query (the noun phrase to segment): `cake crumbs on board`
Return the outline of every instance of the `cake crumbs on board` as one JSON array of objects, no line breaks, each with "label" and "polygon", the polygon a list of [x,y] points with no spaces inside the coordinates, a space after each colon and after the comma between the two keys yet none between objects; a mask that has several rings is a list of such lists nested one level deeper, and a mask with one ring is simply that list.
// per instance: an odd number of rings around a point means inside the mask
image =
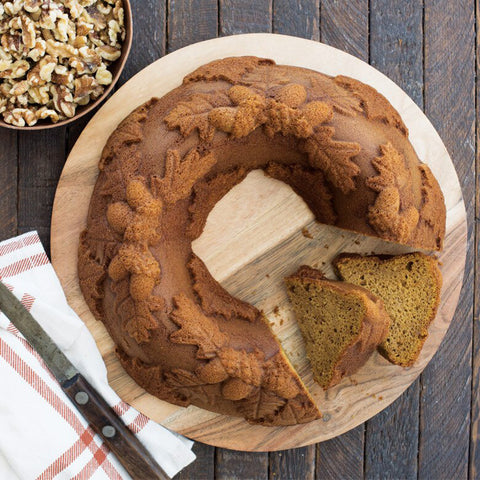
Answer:
[{"label": "cake crumbs on board", "polygon": [[306,238],[313,239],[313,237],[309,230],[308,231],[307,227],[303,227],[301,232],[304,237]]}]

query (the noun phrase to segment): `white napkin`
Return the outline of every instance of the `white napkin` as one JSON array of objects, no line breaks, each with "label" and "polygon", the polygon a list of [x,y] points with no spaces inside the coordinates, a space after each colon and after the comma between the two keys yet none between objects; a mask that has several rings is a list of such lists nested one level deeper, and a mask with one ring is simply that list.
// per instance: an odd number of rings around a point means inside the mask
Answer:
[{"label": "white napkin", "polygon": [[[88,478],[99,479],[129,479],[129,475],[79,414],[41,360],[2,312],[0,314],[0,479],[18,478],[28,480]],[[171,477],[194,460],[195,456],[191,450],[193,442],[171,432],[139,413],[120,399],[108,385],[105,365],[92,337],[84,324],[68,305],[59,281],[35,231],[0,243],[0,280],[12,290],[72,362],[121,417],[126,424],[137,436]]]}]

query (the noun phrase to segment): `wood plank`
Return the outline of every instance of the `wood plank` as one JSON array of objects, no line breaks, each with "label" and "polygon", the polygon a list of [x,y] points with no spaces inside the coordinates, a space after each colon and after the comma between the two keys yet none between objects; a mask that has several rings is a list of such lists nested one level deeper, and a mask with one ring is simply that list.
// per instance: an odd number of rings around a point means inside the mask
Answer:
[{"label": "wood plank", "polygon": [[[166,40],[164,52],[169,53],[190,44],[218,36],[218,6],[216,0],[168,0],[166,16]],[[197,456],[196,462],[179,474],[178,479],[186,479],[197,478],[201,480],[214,479],[215,447],[196,442],[194,446],[194,450]]]},{"label": "wood plank", "polygon": [[291,0],[276,0],[273,5],[273,32],[277,33],[301,37],[317,41],[320,39],[319,20],[320,11],[319,0],[298,0],[293,8]]},{"label": "wood plank", "polygon": [[17,176],[18,172],[17,167],[17,158],[18,154],[17,147],[17,132],[3,128],[5,129],[0,129],[0,143],[1,147],[0,152],[0,241],[14,236],[17,232]]},{"label": "wood plank", "polygon": [[219,5],[219,34],[223,36],[245,33],[272,32],[272,0],[265,0],[258,2],[252,2],[248,0],[220,0]]},{"label": "wood plank", "polygon": [[168,0],[167,27],[168,35],[167,52],[171,52],[187,45],[218,36],[218,6],[216,0]]},{"label": "wood plank", "polygon": [[[319,26],[319,0],[299,0],[293,10],[292,3],[288,0],[276,0],[273,4],[273,32],[301,37],[313,40],[319,40],[320,35]],[[315,476],[315,471],[316,449],[315,444],[305,447],[269,453],[269,480],[282,480],[297,479],[313,480]]]},{"label": "wood plank", "polygon": [[179,473],[175,478],[175,480],[212,480],[214,477],[214,460],[215,450],[213,447],[197,442],[193,445],[193,450],[197,457],[196,460]]},{"label": "wood plank", "polygon": [[50,241],[50,227],[53,202],[56,186],[66,158],[66,127],[59,127],[51,130],[23,132],[19,132],[19,163],[18,184],[19,188],[18,207],[18,229],[20,234],[32,230],[37,230],[47,253],[49,255]]},{"label": "wood plank", "polygon": [[364,424],[342,435],[317,445],[316,464],[316,478],[323,480],[346,480],[363,479],[364,453]]},{"label": "wood plank", "polygon": [[219,448],[216,450],[215,465],[215,480],[267,480],[269,467],[268,458],[268,453],[262,453],[242,452]]},{"label": "wood plank", "polygon": [[[322,42],[345,51],[360,58],[366,62],[369,58],[369,17],[368,0],[353,0],[349,2],[338,2],[334,0],[321,0],[320,9],[320,38]],[[364,477],[364,436],[365,428],[363,424],[347,433],[331,440],[317,445],[316,466],[316,477],[323,479],[359,479]]]},{"label": "wood plank", "polygon": [[389,478],[416,479],[418,464],[417,458],[418,452],[419,418],[419,380],[417,380],[402,396],[389,407],[374,417],[366,423],[365,440],[365,478],[370,479]]},{"label": "wood plank", "polygon": [[[401,9],[394,0],[370,0],[370,63],[387,75],[406,91],[413,100],[422,108],[423,104],[423,7],[421,2],[405,2]],[[367,422],[365,436],[365,478],[397,478],[412,479],[417,477],[418,463],[419,411],[419,381],[417,380],[398,400],[385,410]]]},{"label": "wood plank", "polygon": [[[446,0],[425,0],[425,111],[440,133],[452,157],[462,184],[468,218],[474,218],[475,210],[474,194],[475,184],[475,137],[474,133],[475,113],[474,3],[465,1],[453,2]],[[419,478],[468,478],[468,468],[471,389],[472,333],[473,317],[473,261],[469,260],[465,271],[464,284],[456,314],[441,348],[422,376],[420,407]],[[468,231],[468,246],[467,259],[474,259],[473,226],[471,222]]]},{"label": "wood plank", "polygon": [[340,2],[337,0],[322,0],[320,8],[320,38],[322,42],[328,44],[345,51],[360,58],[365,61],[368,61],[369,55],[369,46],[368,42],[369,28],[369,17],[368,0],[353,0],[346,2]]},{"label": "wood plank", "polygon": [[130,55],[119,81],[119,86],[130,78],[139,71],[165,54],[166,46],[166,2],[163,0],[142,0],[141,2],[137,1],[131,1],[132,10],[133,26],[133,40]]},{"label": "wood plank", "polygon": [[480,170],[480,155],[478,147],[479,143],[480,127],[480,106],[478,102],[478,95],[480,91],[480,79],[478,79],[478,64],[480,57],[480,34],[478,29],[480,28],[480,5],[478,1],[476,3],[476,18],[477,30],[476,41],[477,67],[476,71],[477,75],[476,92],[477,103],[476,104],[476,172],[475,176],[476,180],[475,191],[475,230],[474,235],[475,255],[474,300],[473,345],[472,380],[471,422],[470,437],[469,478],[474,479],[479,478],[480,472],[480,359],[480,327],[479,323],[480,315],[480,240],[480,180],[477,175]]},{"label": "wood plank", "polygon": [[[255,32],[272,32],[272,0],[268,0],[261,2],[250,2],[246,0],[219,0],[219,35],[228,35]],[[222,449],[217,449],[216,456],[216,479],[245,479],[254,478],[263,479],[268,477],[269,465],[269,453],[257,453],[253,454]]]},{"label": "wood plank", "polygon": [[293,479],[314,480],[315,476],[315,470],[316,448],[314,444],[310,446],[270,453],[269,472],[269,480],[289,480]]}]

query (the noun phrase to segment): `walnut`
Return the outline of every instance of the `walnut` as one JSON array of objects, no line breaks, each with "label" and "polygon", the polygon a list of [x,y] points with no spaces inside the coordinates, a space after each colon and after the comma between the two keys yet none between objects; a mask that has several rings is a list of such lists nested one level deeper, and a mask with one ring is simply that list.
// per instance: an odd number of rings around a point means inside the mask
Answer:
[{"label": "walnut", "polygon": [[15,126],[22,127],[26,125],[31,126],[35,125],[37,121],[36,115],[31,109],[23,108],[16,108],[14,109],[3,113],[5,121],[10,124]]},{"label": "walnut", "polygon": [[22,95],[28,91],[29,86],[27,80],[23,80],[14,84],[12,88],[9,93],[12,96],[18,96]]},{"label": "walnut", "polygon": [[26,48],[31,49],[35,47],[36,39],[36,35],[34,22],[30,18],[25,15],[21,15],[21,21],[22,39],[24,44]]},{"label": "walnut", "polygon": [[100,65],[102,64],[102,60],[100,56],[93,50],[87,47],[83,47],[78,50],[79,56],[73,57],[70,61],[70,66],[76,69],[79,74],[89,73],[87,74],[95,73]]},{"label": "walnut", "polygon": [[86,75],[81,76],[81,77],[74,80],[75,91],[74,96],[74,102],[81,104],[86,98],[90,99],[90,95],[95,89],[98,85],[97,79]]},{"label": "walnut", "polygon": [[97,9],[100,13],[106,17],[107,16],[112,12],[112,8],[110,5],[106,4],[106,5],[99,2],[97,5]]},{"label": "walnut", "polygon": [[14,34],[6,33],[1,36],[1,44],[5,52],[8,52],[12,54],[16,53],[21,54],[25,51],[25,47],[22,42],[22,38],[21,34],[17,33]]},{"label": "walnut", "polygon": [[84,9],[82,5],[76,0],[64,0],[64,4],[70,11],[70,15],[73,19],[77,19],[82,13]]},{"label": "walnut", "polygon": [[36,103],[34,104],[44,105],[48,104],[51,100],[49,92],[49,85],[45,85],[41,86],[31,87],[28,90],[29,99],[30,103]]},{"label": "walnut", "polygon": [[42,81],[49,82],[51,81],[51,76],[57,64],[55,59],[50,56],[45,56],[39,63],[40,68],[39,71],[39,75]]},{"label": "walnut", "polygon": [[56,66],[52,75],[52,82],[56,84],[60,84],[66,86],[70,84],[74,81],[74,77],[73,73],[66,68],[68,67],[61,65]]},{"label": "walnut", "polygon": [[97,47],[96,52],[104,59],[112,62],[118,59],[121,55],[121,51],[118,49],[109,45],[102,45],[104,46]]},{"label": "walnut", "polygon": [[28,72],[27,76],[27,80],[30,86],[35,86],[43,85],[47,82],[41,78],[40,73],[40,63],[38,63],[35,67]]},{"label": "walnut", "polygon": [[40,11],[40,8],[42,4],[42,0],[25,0],[24,7],[25,10],[30,13],[35,13]]},{"label": "walnut", "polygon": [[94,30],[98,31],[106,29],[107,25],[107,20],[95,7],[91,6],[84,9],[84,16],[88,23],[94,24],[93,25]]},{"label": "walnut", "polygon": [[11,59],[7,60],[1,59],[0,57],[0,72],[3,72],[11,68],[12,64],[12,63]]},{"label": "walnut", "polygon": [[69,58],[78,55],[79,50],[71,45],[53,40],[54,39],[50,39],[46,41],[46,50],[49,55],[56,57],[65,58]]},{"label": "walnut", "polygon": [[23,6],[23,0],[14,0],[14,2],[5,2],[4,5],[4,10],[8,15],[13,16],[19,13],[21,10]]},{"label": "walnut", "polygon": [[58,122],[60,118],[59,113],[52,109],[48,109],[47,107],[40,107],[42,108],[38,109],[36,113],[37,119],[45,119],[50,118],[54,124]]},{"label": "walnut", "polygon": [[112,74],[103,63],[98,69],[96,75],[96,79],[99,85],[110,85],[112,82]]},{"label": "walnut", "polygon": [[70,118],[74,116],[75,114],[76,107],[73,101],[73,95],[65,86],[61,85],[51,85],[50,91],[53,97],[53,103],[56,110],[64,115],[65,117]]},{"label": "walnut", "polygon": [[117,44],[117,37],[120,32],[121,35],[121,28],[119,24],[116,20],[110,20],[108,23],[109,28],[108,33],[110,41],[110,44],[114,46],[115,45]]},{"label": "walnut", "polygon": [[94,27],[93,23],[90,23],[81,19],[80,19],[76,27],[76,32],[78,36],[85,36],[94,31],[93,28]]},{"label": "walnut", "polygon": [[28,54],[28,57],[32,59],[35,62],[39,62],[40,58],[44,56],[46,52],[46,42],[42,38],[38,38],[35,40],[35,44]]},{"label": "walnut", "polygon": [[0,73],[0,78],[6,78],[13,79],[20,78],[25,75],[28,70],[30,66],[28,62],[24,60],[18,60],[13,63],[5,70]]},{"label": "walnut", "polygon": [[84,36],[77,36],[74,40],[73,42],[73,46],[78,49],[83,47],[88,46],[88,37]]}]

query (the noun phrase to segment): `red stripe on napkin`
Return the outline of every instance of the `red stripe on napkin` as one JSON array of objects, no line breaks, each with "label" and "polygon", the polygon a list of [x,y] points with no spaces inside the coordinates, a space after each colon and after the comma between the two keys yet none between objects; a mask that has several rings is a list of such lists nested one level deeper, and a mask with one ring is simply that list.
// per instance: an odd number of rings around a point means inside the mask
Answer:
[{"label": "red stripe on napkin", "polygon": [[[84,444],[88,437],[86,432],[93,437],[94,433],[89,427],[84,428],[76,414],[49,386],[20,356],[11,349],[9,345],[0,338],[0,356],[38,393],[49,403],[58,414],[62,416],[75,431]],[[108,459],[104,459],[101,464],[106,473],[108,468],[110,477],[113,473],[115,478],[122,479],[119,473],[113,466]],[[63,469],[73,462],[79,456],[70,448],[61,456],[66,455],[63,463]],[[93,455],[103,448],[95,445],[92,446],[92,442],[88,441],[84,448],[89,448]],[[37,478],[42,479],[53,478],[50,476],[43,476],[45,471]]]},{"label": "red stripe on napkin", "polygon": [[4,245],[0,246],[0,256],[2,256],[30,245],[40,242],[38,235],[35,233],[32,234],[15,241],[9,242]]},{"label": "red stripe on napkin", "polygon": [[0,268],[0,279],[15,276],[19,274],[32,269],[36,267],[48,264],[49,260],[45,253],[39,253],[27,258],[14,262],[6,267]]}]

